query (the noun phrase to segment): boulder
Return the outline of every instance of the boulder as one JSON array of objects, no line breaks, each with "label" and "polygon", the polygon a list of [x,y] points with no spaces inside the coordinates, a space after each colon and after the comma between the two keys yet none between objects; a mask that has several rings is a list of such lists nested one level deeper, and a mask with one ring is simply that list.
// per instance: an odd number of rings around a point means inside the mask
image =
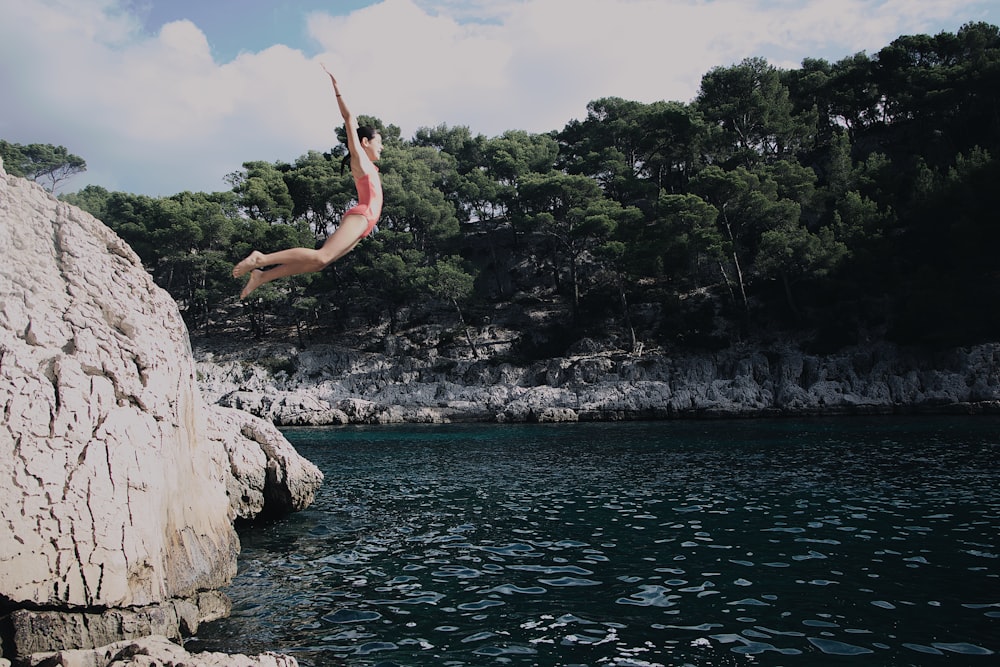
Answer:
[{"label": "boulder", "polygon": [[235,517],[250,520],[260,515],[279,515],[304,509],[312,503],[315,492],[323,482],[323,475],[315,465],[301,457],[272,423],[241,410],[216,406],[209,407],[210,416],[209,436],[221,443],[228,457],[229,473],[227,480],[229,496]]}]

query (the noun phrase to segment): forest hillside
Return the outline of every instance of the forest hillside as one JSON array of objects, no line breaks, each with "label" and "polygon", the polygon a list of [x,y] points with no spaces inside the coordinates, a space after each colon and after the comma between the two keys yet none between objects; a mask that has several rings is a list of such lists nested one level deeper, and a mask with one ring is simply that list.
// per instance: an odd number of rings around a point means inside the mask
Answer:
[{"label": "forest hillside", "polygon": [[[326,271],[269,283],[241,304],[230,267],[250,251],[320,244],[354,200],[353,182],[341,169],[342,144],[285,161],[252,160],[227,178],[231,190],[153,198],[90,186],[62,198],[101,218],[136,250],[156,281],[176,299],[195,338],[287,338],[299,345],[335,340],[358,349],[384,349],[386,337],[405,335],[414,352],[425,343],[471,359],[495,354],[516,362],[557,357],[581,346],[626,352],[721,349],[752,342],[791,338],[816,354],[875,339],[905,346],[951,347],[997,340],[1000,335],[1000,226],[993,199],[1000,172],[1000,28],[971,22],[954,34],[901,36],[874,54],[860,53],[836,62],[806,58],[798,69],[780,69],[757,57],[706,72],[694,100],[643,103],[616,98],[594,99],[582,117],[541,135],[514,130],[490,138],[463,127],[427,127],[404,139],[391,119],[361,118],[380,127],[386,144],[381,163],[386,202],[378,231]],[[31,173],[19,146],[0,141],[7,171]],[[479,343],[498,322],[514,334],[495,350]]]}]

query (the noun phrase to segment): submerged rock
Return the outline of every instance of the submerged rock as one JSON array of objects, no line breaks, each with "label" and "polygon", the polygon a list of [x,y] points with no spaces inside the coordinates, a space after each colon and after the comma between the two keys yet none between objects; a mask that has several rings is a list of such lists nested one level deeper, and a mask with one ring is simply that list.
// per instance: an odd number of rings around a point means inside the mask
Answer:
[{"label": "submerged rock", "polygon": [[0,633],[4,657],[22,659],[35,651],[85,647],[152,633],[179,636],[220,612],[209,592],[227,585],[235,574],[239,545],[232,518],[253,516],[262,511],[289,511],[307,506],[323,477],[268,424],[207,405],[198,388],[188,334],[173,299],[155,284],[128,245],[92,216],[61,202],[30,181],[6,175],[0,163],[0,441]]}]

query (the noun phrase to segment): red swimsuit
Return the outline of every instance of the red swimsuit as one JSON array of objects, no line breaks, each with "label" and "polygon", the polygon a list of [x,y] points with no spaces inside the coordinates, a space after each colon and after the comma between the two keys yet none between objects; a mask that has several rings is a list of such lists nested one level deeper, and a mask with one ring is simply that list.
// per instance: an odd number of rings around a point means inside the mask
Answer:
[{"label": "red swimsuit", "polygon": [[360,178],[355,180],[358,196],[358,204],[344,213],[344,216],[358,213],[367,219],[368,225],[361,238],[368,236],[378,222],[382,208],[383,196],[380,179],[372,177],[372,174],[366,173]]}]

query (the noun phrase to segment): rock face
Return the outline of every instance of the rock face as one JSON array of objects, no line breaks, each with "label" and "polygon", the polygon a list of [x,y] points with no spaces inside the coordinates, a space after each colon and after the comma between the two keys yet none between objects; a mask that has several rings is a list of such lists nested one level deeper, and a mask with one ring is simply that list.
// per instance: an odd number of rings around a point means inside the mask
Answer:
[{"label": "rock face", "polygon": [[299,458],[278,432],[253,416],[206,405],[198,389],[187,331],[170,296],[155,285],[132,250],[113,232],[89,215],[55,199],[34,183],[7,175],[0,164],[0,449],[0,626],[0,636],[14,637],[13,648],[4,640],[3,654],[21,659],[33,651],[90,647],[152,632],[174,636],[220,614],[220,603],[204,593],[227,585],[235,573],[239,546],[232,519],[307,506],[322,477],[315,467]]},{"label": "rock face", "polygon": [[323,476],[316,466],[301,457],[272,423],[256,417],[244,411],[216,406],[210,406],[209,437],[223,446],[228,458],[227,490],[234,516],[239,519],[250,519],[263,515],[277,515],[304,509],[312,503],[316,489],[322,484]]},{"label": "rock face", "polygon": [[182,636],[195,634],[201,623],[228,616],[230,609],[229,598],[216,591],[207,591],[187,599],[176,599],[135,609],[110,609],[99,613],[93,612],[41,611],[18,609],[11,614],[14,631],[14,642],[20,655],[33,655],[62,650],[65,646],[86,647],[98,647],[115,643],[123,637],[163,636],[173,640],[180,640]]},{"label": "rock face", "polygon": [[865,414],[922,411],[1000,412],[1000,343],[934,352],[908,350],[884,343],[855,347],[824,356],[806,354],[792,344],[685,355],[608,353],[583,354],[520,366],[483,360],[425,360],[359,352],[329,345],[316,345],[303,350],[284,344],[261,345],[250,351],[214,347],[207,341],[198,341],[195,351],[199,380],[206,399],[252,412],[280,424],[325,424],[464,421],[533,422],[834,414]]},{"label": "rock face", "polygon": [[0,459],[5,467],[0,488],[0,516],[6,529],[0,533],[0,593],[14,602],[31,602],[43,606],[116,607],[145,605],[223,585],[232,577],[238,542],[228,516],[228,501],[216,454],[205,436],[208,427],[195,383],[186,331],[169,296],[155,286],[130,248],[108,229],[87,214],[55,200],[32,182],[6,177],[0,192],[0,245],[2,280],[0,290],[0,373],[3,379],[5,427],[0,430]]},{"label": "rock face", "polygon": [[294,658],[268,652],[254,657],[213,653],[191,654],[165,637],[154,635],[139,639],[117,642],[91,650],[69,650],[35,655],[29,662],[29,667],[44,667],[52,665],[68,665],[84,667],[152,667],[162,666],[207,667],[297,667],[298,663]]}]

